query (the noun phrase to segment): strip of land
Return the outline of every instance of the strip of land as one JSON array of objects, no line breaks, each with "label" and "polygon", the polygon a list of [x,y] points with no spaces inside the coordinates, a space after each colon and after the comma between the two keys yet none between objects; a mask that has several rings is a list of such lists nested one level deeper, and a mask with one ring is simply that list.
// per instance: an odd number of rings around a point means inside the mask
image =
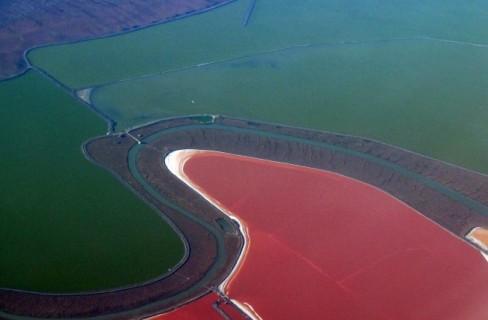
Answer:
[{"label": "strip of land", "polygon": [[139,29],[143,27],[171,20],[205,10],[228,2],[228,0],[188,0],[184,1],[164,0],[150,0],[146,1],[126,0],[107,0],[101,1],[93,0],[71,1],[65,0],[17,1],[0,1],[0,80],[6,78],[14,76],[26,70],[28,64],[24,57],[24,51],[34,47],[44,45],[70,42],[99,37]]}]

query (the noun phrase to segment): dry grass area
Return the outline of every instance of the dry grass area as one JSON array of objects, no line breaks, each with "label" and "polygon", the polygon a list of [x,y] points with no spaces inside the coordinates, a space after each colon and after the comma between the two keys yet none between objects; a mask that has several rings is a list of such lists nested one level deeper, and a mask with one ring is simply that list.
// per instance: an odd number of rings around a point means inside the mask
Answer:
[{"label": "dry grass area", "polygon": [[27,68],[27,63],[23,57],[23,53],[30,48],[41,45],[69,42],[127,31],[158,23],[203,10],[229,1],[227,0],[148,0],[144,1],[130,0],[82,0],[78,1],[58,0],[13,0],[11,1],[0,1],[0,79],[10,77],[18,74]]}]

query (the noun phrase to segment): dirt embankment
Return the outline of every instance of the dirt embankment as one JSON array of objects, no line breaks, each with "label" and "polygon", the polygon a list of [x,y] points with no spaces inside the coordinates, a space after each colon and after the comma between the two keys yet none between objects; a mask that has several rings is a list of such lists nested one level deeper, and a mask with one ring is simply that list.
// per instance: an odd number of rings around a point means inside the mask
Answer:
[{"label": "dirt embankment", "polygon": [[[177,149],[191,148],[215,150],[313,167],[327,170],[345,175],[375,186],[387,192],[421,212],[447,229],[462,237],[475,226],[488,227],[488,176],[477,173],[433,159],[372,140],[331,133],[309,130],[223,117],[216,117],[215,124],[230,128],[215,130],[211,125],[204,129],[194,129],[182,130],[160,138],[151,143],[168,152]],[[160,122],[134,130],[142,136],[146,136],[170,126],[193,123],[187,118]],[[148,174],[147,180],[156,179],[153,174]],[[142,158],[140,164],[143,169],[147,165]],[[248,132],[238,132],[234,128],[249,130]],[[154,184],[164,183],[158,179]]]},{"label": "dirt embankment", "polygon": [[130,0],[82,0],[78,1],[60,0],[14,0],[10,1],[0,1],[0,80],[19,74],[28,67],[23,55],[26,50],[36,46],[49,44],[69,42],[122,32],[131,30],[166,21],[197,12],[228,2],[230,0],[148,0],[144,1]]}]

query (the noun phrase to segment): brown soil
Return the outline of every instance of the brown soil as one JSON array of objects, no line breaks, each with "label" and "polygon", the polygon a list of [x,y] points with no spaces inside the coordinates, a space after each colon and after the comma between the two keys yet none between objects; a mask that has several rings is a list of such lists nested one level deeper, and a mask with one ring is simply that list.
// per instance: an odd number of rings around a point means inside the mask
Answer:
[{"label": "brown soil", "polygon": [[[140,139],[165,129],[178,127],[182,129],[165,135],[143,145],[136,160],[140,172],[147,182],[168,200],[207,222],[211,227],[220,228],[216,219],[229,219],[168,171],[163,163],[164,155],[174,150],[190,148],[221,151],[307,166],[331,171],[348,176],[375,186],[391,194],[463,239],[466,233],[478,226],[488,228],[488,217],[478,210],[486,210],[488,200],[488,177],[374,141],[335,134],[218,116],[214,123],[231,130],[220,130],[209,125],[200,125],[201,118],[189,117],[166,120],[132,130],[130,134]],[[136,181],[129,171],[127,159],[129,149],[137,143],[128,134],[118,134],[95,139],[85,146],[87,154],[97,163],[108,168],[137,194],[152,204],[175,224],[187,240],[190,249],[188,259],[175,274],[147,285],[107,293],[76,295],[47,295],[6,290],[0,290],[0,310],[13,314],[40,317],[84,317],[96,315],[118,318],[125,317],[120,312],[133,312],[126,317],[152,313],[157,310],[167,310],[204,292],[222,281],[234,265],[242,245],[242,239],[240,234],[219,229],[224,239],[225,263],[211,280],[190,295],[183,296],[173,301],[165,300],[195,285],[208,271],[215,262],[217,256],[215,239],[207,229],[156,200]],[[486,209],[474,209],[431,187],[432,183],[447,187]],[[245,132],[233,130],[234,128],[251,129]],[[275,136],[266,137],[258,133],[271,133]],[[192,280],[188,280],[178,274],[187,275]],[[412,172],[417,175],[414,180],[411,176]],[[424,178],[429,178],[429,183],[425,184]],[[293,137],[287,140],[282,137]]]},{"label": "brown soil", "polygon": [[17,75],[28,67],[23,55],[25,51],[36,46],[58,43],[62,43],[97,37],[132,30],[173,19],[213,7],[230,1],[228,0],[148,0],[144,1],[130,0],[82,0],[78,1],[60,0],[31,0],[23,1],[19,0],[5,1],[0,1],[0,80],[9,77]]},{"label": "brown soil", "polygon": [[483,250],[487,250],[488,248],[488,229],[485,229],[480,227],[476,227],[467,234],[466,238],[482,248]]}]

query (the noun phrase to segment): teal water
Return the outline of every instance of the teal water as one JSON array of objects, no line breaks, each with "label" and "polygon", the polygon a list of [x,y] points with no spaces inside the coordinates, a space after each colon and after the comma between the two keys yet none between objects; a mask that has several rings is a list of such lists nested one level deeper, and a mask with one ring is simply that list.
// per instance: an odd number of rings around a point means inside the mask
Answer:
[{"label": "teal water", "polygon": [[47,292],[69,292],[108,289],[140,283],[156,277],[175,264],[183,257],[184,247],[178,236],[158,214],[106,171],[96,167],[84,158],[80,146],[87,139],[106,132],[106,124],[91,111],[32,71],[21,77],[0,84],[1,115],[0,120],[0,177],[0,287]]},{"label": "teal water", "polygon": [[239,0],[220,8],[195,16],[115,37],[37,49],[30,52],[29,57],[32,63],[42,68],[67,85],[74,88],[86,87],[157,72],[181,68],[207,62],[231,58],[299,44],[360,40],[385,39],[401,37],[426,36],[487,44],[488,34],[488,3],[479,1],[431,0],[427,1],[407,0],[384,1],[380,0],[359,1],[355,0],[309,0],[305,1],[277,0],[258,1],[248,26],[244,28],[241,23],[249,1]]}]

